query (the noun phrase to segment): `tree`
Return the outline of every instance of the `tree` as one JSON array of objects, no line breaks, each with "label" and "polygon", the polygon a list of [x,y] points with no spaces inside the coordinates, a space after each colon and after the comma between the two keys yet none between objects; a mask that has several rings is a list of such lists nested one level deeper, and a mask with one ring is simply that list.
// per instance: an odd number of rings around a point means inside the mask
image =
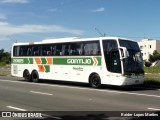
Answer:
[{"label": "tree", "polygon": [[9,64],[11,60],[11,53],[7,52],[4,52],[4,49],[1,49],[0,52],[0,62],[2,63]]},{"label": "tree", "polygon": [[153,64],[149,61],[145,61],[145,66],[147,67],[149,67]]},{"label": "tree", "polygon": [[156,62],[155,65],[159,62],[160,58],[160,52],[159,54],[157,50],[155,50],[152,55],[149,55],[149,61],[152,63]]},{"label": "tree", "polygon": [[3,57],[4,51],[4,49],[1,49],[0,52],[0,62],[1,62]]}]

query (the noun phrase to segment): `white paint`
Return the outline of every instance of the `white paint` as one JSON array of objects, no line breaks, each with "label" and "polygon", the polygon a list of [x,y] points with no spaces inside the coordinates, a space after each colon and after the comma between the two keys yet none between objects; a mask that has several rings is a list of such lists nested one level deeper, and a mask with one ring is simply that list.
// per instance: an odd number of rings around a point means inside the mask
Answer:
[{"label": "white paint", "polygon": [[46,114],[42,114],[44,118],[45,117],[56,119],[60,119],[58,120],[62,119],[62,118],[54,116],[53,116]]},{"label": "white paint", "polygon": [[8,108],[20,111],[27,111],[27,110],[20,108],[12,106],[5,106]]},{"label": "white paint", "polygon": [[160,111],[160,109],[154,108],[146,108],[150,110]]},{"label": "white paint", "polygon": [[54,94],[40,92],[34,91],[30,91],[31,93],[38,94],[47,95],[52,96]]},{"label": "white paint", "polygon": [[45,86],[54,87],[52,86],[57,87],[64,88],[75,89],[88,90],[93,91],[106,92],[111,93],[122,94],[133,95],[140,96],[151,97],[160,98],[160,96],[159,95],[149,94],[145,94],[135,93],[127,92],[123,92],[112,90],[104,90],[89,88],[77,87],[60,85],[53,85],[41,83],[40,84],[36,83],[24,82],[17,81],[5,80],[0,79],[0,82],[10,82],[22,84],[29,84],[43,86]]}]

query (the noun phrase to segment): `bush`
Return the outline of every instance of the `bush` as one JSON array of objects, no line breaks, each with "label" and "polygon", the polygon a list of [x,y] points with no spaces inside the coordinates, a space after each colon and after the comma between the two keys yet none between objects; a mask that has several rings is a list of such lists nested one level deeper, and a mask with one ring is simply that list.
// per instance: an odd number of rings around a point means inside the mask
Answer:
[{"label": "bush", "polygon": [[0,67],[2,67],[6,65],[6,62],[0,62]]}]

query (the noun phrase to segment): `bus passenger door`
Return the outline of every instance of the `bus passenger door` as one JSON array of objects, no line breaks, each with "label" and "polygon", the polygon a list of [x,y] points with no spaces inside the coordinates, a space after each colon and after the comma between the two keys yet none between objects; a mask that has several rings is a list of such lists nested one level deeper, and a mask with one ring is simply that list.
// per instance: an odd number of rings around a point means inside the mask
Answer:
[{"label": "bus passenger door", "polygon": [[120,84],[121,80],[121,63],[119,51],[118,49],[113,49],[110,53],[110,68],[111,76],[110,74],[111,78],[111,84],[114,85],[120,85],[121,83]]}]

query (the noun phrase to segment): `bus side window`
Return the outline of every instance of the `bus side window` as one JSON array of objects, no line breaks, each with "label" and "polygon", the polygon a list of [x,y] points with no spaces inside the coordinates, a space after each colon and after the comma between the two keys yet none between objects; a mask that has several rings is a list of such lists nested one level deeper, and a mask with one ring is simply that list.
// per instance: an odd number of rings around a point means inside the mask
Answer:
[{"label": "bus side window", "polygon": [[99,55],[100,53],[100,45],[98,41],[93,41],[89,42],[85,42],[84,47],[84,55]]},{"label": "bus side window", "polygon": [[23,56],[23,48],[20,48],[20,56]]},{"label": "bus side window", "polygon": [[70,51],[69,55],[82,55],[82,47],[81,47],[83,43],[81,42],[74,42],[76,43],[71,43]]},{"label": "bus side window", "polygon": [[40,46],[39,45],[35,45],[31,48],[33,48],[33,56],[39,56],[40,54]]},{"label": "bus side window", "polygon": [[66,43],[67,44],[62,45],[62,55],[69,55],[70,48],[70,44]]},{"label": "bus side window", "polygon": [[62,55],[62,44],[57,44],[56,46],[56,50],[55,55]]},{"label": "bus side window", "polygon": [[55,55],[56,51],[56,48],[55,44],[52,48],[52,55]]},{"label": "bus side window", "polygon": [[19,56],[20,54],[19,55],[20,51],[20,46],[14,46],[13,51],[13,56]]},{"label": "bus side window", "polygon": [[31,48],[28,48],[27,52],[27,56],[31,56],[32,51]]}]

